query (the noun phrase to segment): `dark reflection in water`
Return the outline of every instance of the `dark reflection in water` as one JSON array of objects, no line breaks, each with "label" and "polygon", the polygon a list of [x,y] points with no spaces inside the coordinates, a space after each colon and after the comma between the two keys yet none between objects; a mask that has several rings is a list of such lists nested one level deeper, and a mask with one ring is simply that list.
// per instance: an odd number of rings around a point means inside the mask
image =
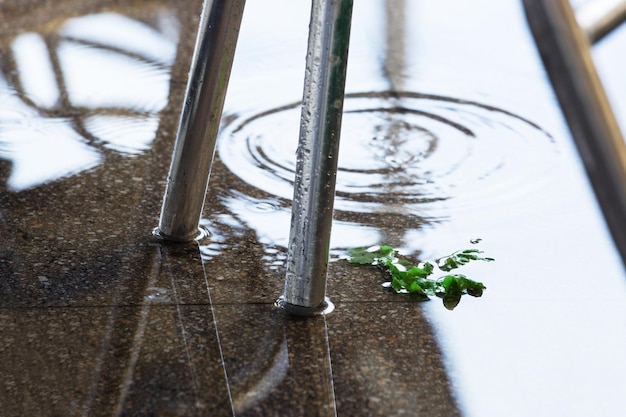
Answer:
[{"label": "dark reflection in water", "polygon": [[0,158],[8,160],[13,164],[7,186],[14,191],[23,190],[95,167],[103,162],[103,157],[111,152],[126,155],[137,155],[149,149],[159,124],[159,113],[168,103],[170,69],[175,57],[179,31],[177,19],[164,9],[154,9],[149,19],[140,20],[114,13],[103,13],[72,18],[42,30],[23,33],[12,39],[0,52]]}]

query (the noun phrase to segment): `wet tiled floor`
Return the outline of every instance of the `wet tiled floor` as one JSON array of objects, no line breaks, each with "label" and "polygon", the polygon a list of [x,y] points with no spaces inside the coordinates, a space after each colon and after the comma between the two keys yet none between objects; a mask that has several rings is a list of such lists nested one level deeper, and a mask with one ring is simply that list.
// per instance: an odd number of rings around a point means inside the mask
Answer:
[{"label": "wet tiled floor", "polygon": [[[538,60],[518,2],[394,1],[388,13],[381,2],[355,5],[344,130],[338,200],[327,292],[337,309],[329,315],[307,319],[290,318],[272,305],[282,291],[289,221],[289,196],[285,196],[284,165],[269,162],[284,155],[282,137],[297,139],[298,111],[289,111],[301,96],[310,2],[248,1],[224,114],[224,124],[202,220],[212,237],[189,245],[166,245],[151,238],[158,218],[202,2],[159,1],[10,1],[0,2],[0,159],[0,416],[318,416],[555,416],[624,416],[625,365],[621,359],[626,343],[626,276],[604,226]],[[455,184],[415,180],[428,192],[412,201],[377,177],[390,197],[369,192],[375,204],[350,189],[363,178],[343,180],[360,168],[359,134],[367,135],[358,116],[375,106],[380,138],[407,131],[426,139],[441,120],[453,139],[461,133],[493,150],[472,147],[461,159],[474,161],[455,178],[472,177],[471,195],[455,194]],[[381,272],[339,260],[348,247],[389,243],[414,257],[436,258],[461,248],[479,236],[482,248],[497,261],[468,270],[488,285],[483,298],[462,300],[456,310],[447,311],[438,300],[420,303],[385,291]],[[601,63],[617,63],[612,45],[624,44],[620,33],[597,53]],[[426,152],[418,142],[400,142],[393,148],[407,166],[413,162],[402,152]],[[439,112],[457,120],[429,117],[424,128],[408,127],[421,112]],[[605,71],[612,92],[626,91],[626,77]],[[384,28],[385,16],[405,15],[401,33]],[[403,110],[388,118],[389,100],[403,100]],[[428,197],[443,190],[454,196],[443,200]]]}]

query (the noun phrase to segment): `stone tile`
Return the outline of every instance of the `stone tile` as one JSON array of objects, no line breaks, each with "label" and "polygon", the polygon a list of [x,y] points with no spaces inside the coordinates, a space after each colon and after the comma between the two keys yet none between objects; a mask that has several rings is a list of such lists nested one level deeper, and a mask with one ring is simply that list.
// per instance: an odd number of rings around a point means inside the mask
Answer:
[{"label": "stone tile", "polygon": [[335,312],[327,316],[328,334],[338,415],[400,416],[413,415],[444,416],[462,416],[458,408],[436,339],[419,303],[412,302],[358,303],[337,303]]},{"label": "stone tile", "polygon": [[141,307],[5,309],[0,312],[0,370],[2,415],[28,415],[35,416],[58,415],[68,416],[91,415],[233,415],[210,306],[173,306],[147,304]]},{"label": "stone tile", "polygon": [[336,415],[369,415],[373,416],[408,415],[451,416],[460,415],[437,343],[419,305],[411,302],[395,303],[339,303],[336,310],[329,315],[306,319],[287,317],[280,311],[269,305],[216,305],[215,310],[223,353],[235,409],[238,415]]},{"label": "stone tile", "polygon": [[301,319],[287,317],[279,310],[270,305],[217,305],[215,309],[226,368],[232,393],[236,416],[282,415],[335,416],[335,403],[332,382],[332,375],[324,317]]}]

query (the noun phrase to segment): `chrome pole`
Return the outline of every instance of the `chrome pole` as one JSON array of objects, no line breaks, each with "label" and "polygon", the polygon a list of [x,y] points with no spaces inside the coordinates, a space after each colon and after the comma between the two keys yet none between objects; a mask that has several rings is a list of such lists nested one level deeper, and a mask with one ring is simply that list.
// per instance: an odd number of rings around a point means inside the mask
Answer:
[{"label": "chrome pole", "polygon": [[244,7],[246,0],[204,0],[200,23],[186,89],[185,98],[177,134],[158,227],[154,233],[163,239],[173,241],[191,241],[199,235],[199,223],[209,179],[216,141]]},{"label": "chrome pole", "polygon": [[353,0],[313,0],[310,24],[300,132],[295,181],[284,295],[279,301],[279,305],[292,314],[303,315],[314,315],[332,309],[332,305],[325,297],[327,272],[340,135]]},{"label": "chrome pole", "polygon": [[583,29],[578,25],[573,9],[567,0],[524,0],[527,18],[545,67],[576,145],[617,248],[626,267],[626,145],[594,65],[590,51],[591,43]]}]

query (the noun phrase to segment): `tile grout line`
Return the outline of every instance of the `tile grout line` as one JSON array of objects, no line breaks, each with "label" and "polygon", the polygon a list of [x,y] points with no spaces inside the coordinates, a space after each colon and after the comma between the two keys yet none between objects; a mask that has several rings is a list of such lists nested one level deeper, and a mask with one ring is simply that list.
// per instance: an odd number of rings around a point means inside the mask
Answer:
[{"label": "tile grout line", "polygon": [[219,333],[217,320],[215,314],[215,310],[211,299],[210,288],[206,271],[204,264],[202,260],[202,254],[198,243],[197,247],[200,257],[200,261],[205,284],[207,292],[208,301],[208,305],[210,309],[214,326],[217,343],[219,351],[220,359],[223,371],[232,415],[235,416],[235,409],[228,375],[225,363],[224,356]]}]

